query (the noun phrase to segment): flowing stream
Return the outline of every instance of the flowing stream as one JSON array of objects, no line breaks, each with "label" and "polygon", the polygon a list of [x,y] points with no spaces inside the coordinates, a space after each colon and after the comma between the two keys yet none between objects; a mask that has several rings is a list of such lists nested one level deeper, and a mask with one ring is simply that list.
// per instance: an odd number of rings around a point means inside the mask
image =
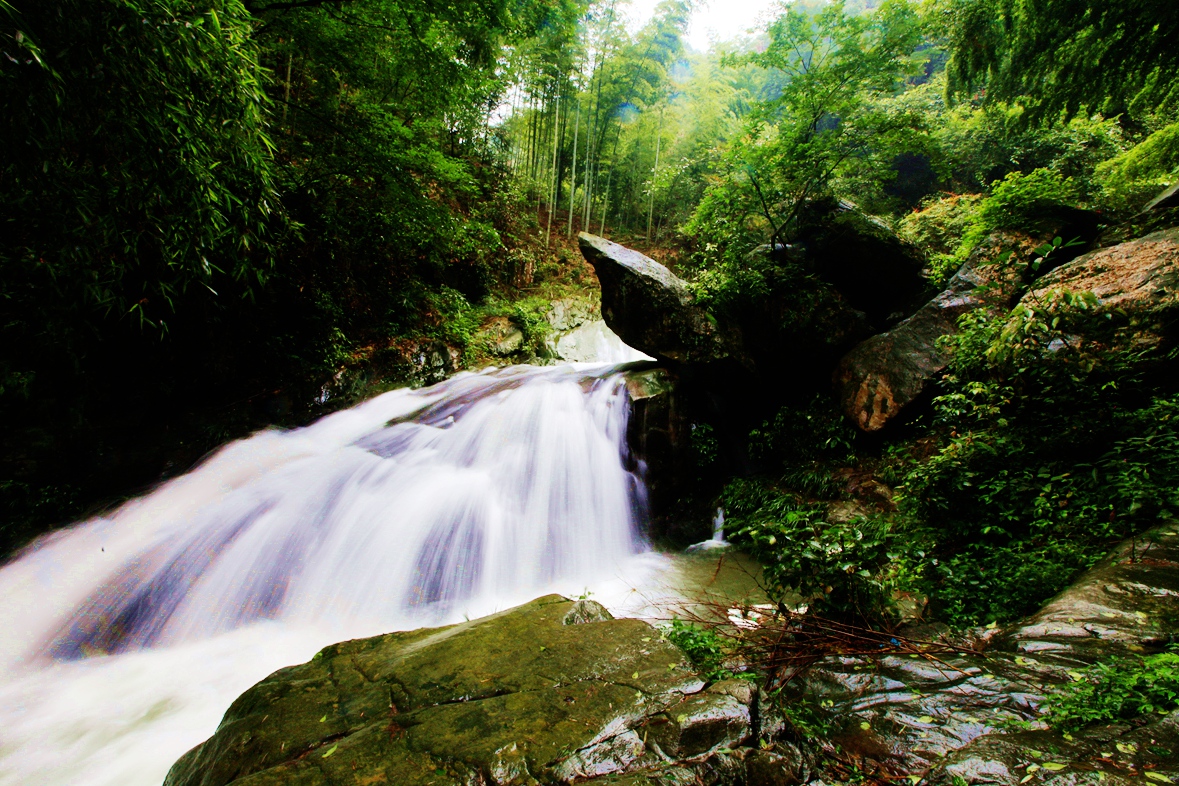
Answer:
[{"label": "flowing stream", "polygon": [[668,570],[669,557],[651,552],[641,533],[646,491],[626,452],[627,399],[625,378],[607,363],[517,367],[464,374],[428,389],[392,391],[295,431],[265,431],[221,449],[192,471],[109,514],[48,536],[0,570],[0,784],[157,786],[178,755],[212,734],[224,710],[240,692],[279,667],[308,660],[320,647],[338,640],[477,617],[553,591],[575,596],[588,592],[621,614],[645,606],[640,588]]},{"label": "flowing stream", "polygon": [[642,535],[646,490],[625,445],[630,400],[618,363],[643,357],[610,336],[592,335],[601,362],[544,367],[520,366],[461,374],[429,389],[391,391],[298,430],[265,431],[222,448],[193,470],[106,515],[48,535],[0,571],[0,785],[158,786],[177,757],[212,734],[226,708],[242,691],[278,668],[307,660],[325,645],[347,639],[474,618],[550,593],[593,596],[618,614],[650,617],[692,594],[748,586],[748,570],[737,554],[726,563],[654,553]]}]

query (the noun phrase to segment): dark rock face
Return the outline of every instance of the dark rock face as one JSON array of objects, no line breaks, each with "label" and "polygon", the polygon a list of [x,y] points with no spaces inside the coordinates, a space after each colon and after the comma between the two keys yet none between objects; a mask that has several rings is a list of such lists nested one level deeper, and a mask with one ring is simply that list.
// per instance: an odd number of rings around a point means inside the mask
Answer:
[{"label": "dark rock face", "polygon": [[822,387],[837,359],[857,342],[912,311],[927,286],[922,274],[924,259],[915,247],[900,239],[888,226],[845,203],[821,200],[806,206],[794,245],[760,248],[751,253],[749,263],[761,284],[731,294],[710,313],[695,303],[686,285],[663,266],[641,254],[601,238],[583,233],[579,238],[583,254],[597,272],[602,288],[602,313],[609,326],[628,344],[697,378],[702,367],[710,366],[709,375],[744,375],[743,383],[779,390],[787,380],[794,387]]},{"label": "dark rock face", "polygon": [[[1008,631],[977,629],[967,642],[984,653],[948,655],[932,660],[901,654],[866,657],[826,657],[796,686],[797,696],[824,707],[840,731],[834,740],[843,750],[896,772],[922,775],[930,784],[991,783],[1013,786],[1049,776],[1060,783],[1096,782],[1099,771],[1108,783],[1143,784],[1144,767],[1173,781],[1179,777],[1179,712],[1144,718],[1134,724],[1088,729],[1068,738],[1036,722],[1046,685],[1064,686],[1073,681],[1077,668],[1124,653],[1158,651],[1179,633],[1174,604],[1179,592],[1179,525],[1169,524],[1134,542],[1125,543],[1039,612]],[[1014,723],[1031,724],[1031,731],[1012,730]]]},{"label": "dark rock face", "polygon": [[631,407],[627,437],[630,455],[641,464],[640,470],[645,482],[649,509],[656,521],[679,499],[692,475],[690,440],[691,424],[677,390],[675,377],[664,368],[629,371],[627,385]]},{"label": "dark rock face", "polygon": [[1029,244],[1031,239],[997,232],[979,246],[942,292],[890,331],[867,339],[842,358],[835,373],[835,381],[843,411],[862,431],[871,432],[880,430],[908,404],[918,397],[948,362],[948,357],[937,345],[937,339],[956,332],[959,316],[979,308],[1004,309],[1010,307],[1017,291],[1018,279],[989,262],[1003,249]]},{"label": "dark rock face", "polygon": [[819,277],[833,285],[852,307],[867,314],[875,326],[883,326],[910,313],[928,289],[922,273],[926,261],[918,249],[900,238],[882,221],[861,212],[849,203],[829,200],[818,200],[807,205],[799,219],[799,228],[794,242],[804,248],[810,265]]},{"label": "dark rock face", "polygon": [[1179,208],[1179,182],[1161,192],[1144,207],[1143,212],[1152,211],[1161,211],[1175,208]]},{"label": "dark rock face", "polygon": [[686,284],[664,266],[640,253],[599,237],[582,232],[578,237],[582,253],[594,268],[601,285],[603,316],[609,327],[628,345],[660,360],[674,364],[706,364],[740,358],[740,339],[731,328],[723,329],[708,312],[696,304]]},{"label": "dark rock face", "polygon": [[810,378],[826,380],[832,366],[847,349],[873,333],[872,323],[868,315],[852,306],[836,288],[813,273],[809,260],[799,246],[780,247],[772,252],[764,245],[747,256],[748,268],[759,270],[764,289],[741,294],[739,302],[729,303],[722,317],[740,326],[746,352],[752,358],[762,383],[806,385]]},{"label": "dark rock face", "polygon": [[498,786],[567,783],[632,775],[639,784],[651,773],[680,772],[692,782],[704,772],[728,774],[709,783],[734,785],[744,780],[744,750],[736,750],[759,734],[753,708],[757,692],[749,683],[722,682],[709,687],[692,671],[683,654],[643,621],[613,618],[597,603],[549,596],[491,617],[448,627],[391,634],[329,646],[307,663],[278,671],[243,694],[231,706],[214,736],[178,760],[167,777],[166,786],[389,783],[404,786],[494,784]]}]

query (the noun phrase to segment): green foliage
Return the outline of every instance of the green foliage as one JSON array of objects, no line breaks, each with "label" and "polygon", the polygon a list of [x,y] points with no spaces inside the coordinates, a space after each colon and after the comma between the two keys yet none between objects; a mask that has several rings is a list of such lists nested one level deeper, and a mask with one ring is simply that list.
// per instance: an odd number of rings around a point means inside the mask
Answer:
[{"label": "green foliage", "polygon": [[933,197],[922,203],[921,208],[904,216],[898,224],[898,235],[928,251],[931,257],[932,279],[943,284],[956,272],[962,262],[957,253],[963,238],[975,221],[981,196],[971,194]]},{"label": "green foliage", "polygon": [[681,649],[695,668],[706,681],[713,682],[735,678],[755,678],[755,675],[746,672],[736,673],[726,668],[724,664],[731,648],[727,642],[713,629],[677,619],[672,621],[662,630],[666,639]]},{"label": "green foliage", "polygon": [[1063,587],[1081,569],[1089,566],[1119,539],[1150,526],[1179,504],[1179,398],[1167,392],[1159,373],[1171,361],[1157,350],[1134,349],[1137,316],[1095,313],[1092,295],[1048,291],[1001,318],[976,313],[962,318],[960,333],[945,343],[954,352],[942,395],[933,402],[945,439],[933,457],[910,468],[903,487],[902,508],[937,533],[925,565],[913,571],[923,576],[919,584],[942,608],[942,613],[956,625],[1017,618]]},{"label": "green foliage", "polygon": [[770,590],[781,598],[790,593],[798,594],[811,612],[820,616],[868,620],[877,620],[888,615],[889,595],[885,573],[894,540],[889,524],[885,520],[869,518],[837,523],[823,520],[820,510],[761,482],[750,480],[733,480],[726,487],[721,497],[734,542],[748,550],[762,563]]},{"label": "green foliage", "polygon": [[1134,147],[1100,164],[1096,169],[1096,176],[1102,187],[1106,202],[1116,210],[1128,212],[1140,208],[1160,191],[1179,180],[1179,123],[1174,123],[1155,132]]},{"label": "green foliage", "polygon": [[942,107],[933,134],[945,165],[947,177],[955,190],[980,191],[1013,172],[1028,172],[1042,168],[1076,179],[1085,193],[1096,191],[1091,179],[1094,168],[1104,160],[1125,150],[1128,144],[1123,131],[1116,121],[1093,117],[1077,117],[1033,127],[1027,126],[1025,109],[1020,105],[972,102],[949,108]]},{"label": "green foliage", "polygon": [[477,311],[461,293],[449,287],[443,286],[435,290],[428,290],[423,294],[432,323],[428,332],[436,338],[456,346],[465,347],[470,343],[480,323]]},{"label": "green foliage", "polygon": [[834,406],[830,396],[817,393],[809,402],[802,406],[784,406],[769,420],[750,433],[750,452],[753,457],[761,461],[795,462],[836,461],[847,460],[853,453],[854,429]]},{"label": "green foliage", "polygon": [[545,357],[548,352],[545,341],[552,329],[547,319],[547,314],[551,306],[550,301],[544,298],[527,298],[513,302],[510,308],[512,322],[520,329],[524,336],[524,351],[534,357]]},{"label": "green foliage", "polygon": [[1179,37],[1179,19],[1166,1],[1109,3],[1101,0],[1082,0],[1072,3],[1046,3],[1035,0],[940,0],[932,4],[936,28],[948,34],[950,88],[954,94],[971,95],[984,89],[988,100],[1027,102],[1036,120],[1051,121],[1061,114],[1102,113],[1108,116],[1165,105],[1174,106],[1179,99],[1174,76],[1179,70],[1179,55],[1172,43]]},{"label": "green foliage", "polygon": [[1133,720],[1145,715],[1170,713],[1179,708],[1179,651],[1172,651],[1146,656],[1127,656],[1096,663],[1076,675],[1074,682],[1056,688],[1046,697],[1043,707],[1045,720],[1055,728],[1065,732],[1075,732],[1092,723],[1108,723]]},{"label": "green foliage", "polygon": [[830,739],[840,731],[838,720],[834,718],[823,703],[809,697],[798,698],[794,697],[786,698],[781,693],[773,695],[774,705],[788,723],[793,734],[797,740],[807,742]]},{"label": "green foliage", "polygon": [[0,142],[8,151],[0,176],[7,230],[0,248],[0,296],[6,312],[4,344],[20,343],[38,353],[37,332],[24,333],[12,323],[48,323],[62,339],[82,321],[91,329],[103,320],[125,318],[162,331],[182,300],[205,299],[227,286],[255,291],[269,270],[278,203],[271,158],[272,144],[265,126],[269,106],[250,18],[239,0],[74,0],[55,4],[24,2],[0,10],[8,22],[2,35],[6,57],[0,60],[0,97],[10,117],[0,132]]},{"label": "green foliage", "polygon": [[698,469],[705,470],[712,468],[719,459],[719,442],[717,438],[715,429],[708,423],[697,423],[692,425],[690,433],[690,448],[693,462]]},{"label": "green foliage", "polygon": [[828,395],[818,394],[803,406],[787,405],[749,434],[749,450],[751,458],[765,466],[783,471],[781,482],[797,492],[818,497],[837,497],[839,490],[831,475],[831,466],[850,461],[854,455],[854,428],[836,408]]},{"label": "green foliage", "polygon": [[912,147],[924,128],[918,112],[887,111],[874,100],[892,93],[911,69],[910,57],[921,39],[914,6],[904,0],[886,0],[870,15],[848,15],[842,2],[830,3],[814,14],[793,7],[769,24],[767,48],[742,59],[782,76],[777,96],[753,104],[744,136],[728,149],[724,177],[712,185],[686,230],[718,250],[720,258],[733,261],[748,249],[748,238],[755,232],[772,242],[789,236],[796,214],[809,199],[830,194],[835,178],[884,177],[896,154]]},{"label": "green foliage", "polygon": [[1013,172],[994,184],[989,195],[981,201],[973,212],[956,254],[956,259],[961,263],[979,242],[995,229],[1013,229],[1035,234],[1045,231],[1054,215],[1058,215],[1061,208],[1074,206],[1080,195],[1077,183],[1072,178],[1064,178],[1052,170],[1040,168],[1029,173]]},{"label": "green foliage", "polygon": [[1045,541],[1019,541],[1010,545],[974,544],[953,555],[927,559],[913,552],[906,556],[906,567],[914,572],[914,583],[936,585],[937,616],[959,626],[1010,620],[1036,611],[1045,601],[1066,588],[1079,572],[1093,566],[1102,553],[1075,541],[1050,539]]}]

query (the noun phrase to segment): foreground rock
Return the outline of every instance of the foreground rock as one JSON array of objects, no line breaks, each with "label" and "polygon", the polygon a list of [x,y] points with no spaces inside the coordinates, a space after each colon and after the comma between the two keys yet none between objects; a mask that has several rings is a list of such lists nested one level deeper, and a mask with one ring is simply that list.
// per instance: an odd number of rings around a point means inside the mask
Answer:
[{"label": "foreground rock", "polygon": [[950,280],[945,290],[893,329],[863,341],[842,358],[834,376],[843,412],[863,431],[872,432],[880,430],[923,392],[949,362],[949,354],[938,345],[938,340],[957,331],[958,319],[964,314],[980,308],[1000,310],[1010,307],[1017,293],[1019,282],[1012,272],[992,262],[1003,250],[1026,250],[1036,244],[1029,237],[996,232],[979,245],[956,275]]},{"label": "foreground rock", "polygon": [[992,783],[1010,786],[1049,779],[1054,783],[1105,782],[1135,784],[1179,782],[1179,713],[1142,718],[1134,723],[1089,728],[1069,738],[1045,728],[1037,720],[1046,685],[1067,686],[1081,667],[1130,652],[1156,652],[1179,634],[1174,602],[1179,593],[1179,524],[1159,528],[1145,538],[1123,545],[1037,614],[1007,632],[979,629],[970,643],[985,653],[945,656],[935,661],[905,654],[822,659],[797,688],[794,700],[822,707],[836,731],[829,742],[867,769],[928,778],[929,783]]},{"label": "foreground rock", "polygon": [[740,339],[730,331],[723,330],[706,310],[696,305],[687,285],[664,266],[640,253],[602,238],[584,232],[578,235],[581,251],[594,268],[601,285],[602,314],[609,327],[628,345],[662,361],[677,365],[690,364],[700,365],[740,358]]},{"label": "foreground rock", "polygon": [[397,633],[329,646],[308,663],[279,670],[234,701],[214,736],[181,758],[168,775],[166,786],[265,786],[269,784],[465,784],[554,784],[617,776],[648,777],[662,773],[692,782],[703,773],[731,773],[708,782],[735,784],[745,779],[744,755],[733,751],[757,736],[756,693],[747,682],[723,682],[706,688],[679,651],[643,621],[613,618],[599,604],[550,596],[497,615],[449,627]]}]

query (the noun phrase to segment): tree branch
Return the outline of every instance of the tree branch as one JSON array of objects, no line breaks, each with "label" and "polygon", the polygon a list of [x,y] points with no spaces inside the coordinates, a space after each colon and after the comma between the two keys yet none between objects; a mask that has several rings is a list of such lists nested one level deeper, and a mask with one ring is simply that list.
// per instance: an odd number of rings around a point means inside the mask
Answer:
[{"label": "tree branch", "polygon": [[764,196],[752,167],[747,167],[747,173],[758,197],[761,203],[764,216],[773,231],[770,239],[771,255],[776,246],[780,230],[775,224],[772,217],[770,209]]}]

